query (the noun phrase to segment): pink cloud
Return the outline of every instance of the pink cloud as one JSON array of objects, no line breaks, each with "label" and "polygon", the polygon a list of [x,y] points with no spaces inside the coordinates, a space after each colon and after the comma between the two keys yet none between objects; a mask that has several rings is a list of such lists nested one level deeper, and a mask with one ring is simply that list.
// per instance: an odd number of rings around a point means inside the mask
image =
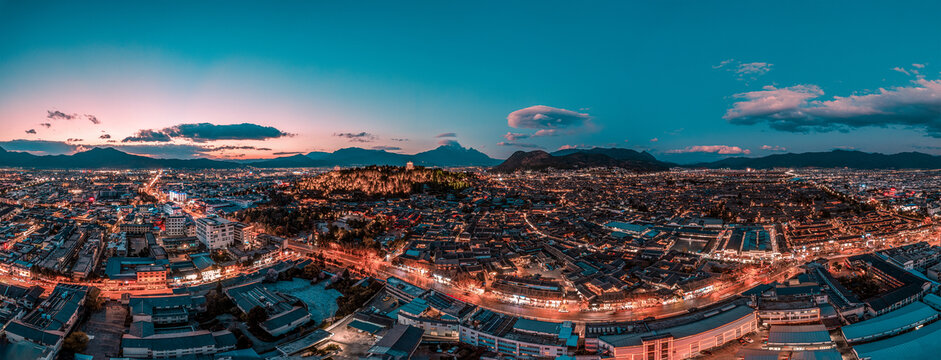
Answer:
[{"label": "pink cloud", "polygon": [[581,113],[569,110],[541,105],[536,105],[511,112],[507,117],[509,127],[517,128],[544,129],[552,129],[578,127],[585,125],[591,120],[591,116],[586,113]]},{"label": "pink cloud", "polygon": [[906,75],[911,75],[908,70],[905,69],[900,67],[895,67],[891,70],[902,73]]},{"label": "pink cloud", "polygon": [[509,141],[507,142],[498,142],[497,145],[500,146],[514,147],[527,148],[537,148],[541,149],[543,147],[536,144],[526,143],[522,143]]},{"label": "pink cloud", "polygon": [[734,104],[732,108],[727,111],[724,118],[728,120],[741,119],[764,116],[791,111],[798,111],[799,108],[806,105],[807,100],[823,95],[823,91],[815,85],[799,85],[780,89],[772,87],[762,90],[736,94],[735,97],[745,99],[745,101],[741,101]]},{"label": "pink cloud", "polygon": [[815,85],[800,85],[779,89],[775,88],[738,94],[735,97],[745,100],[737,102],[725,113],[724,118],[733,124],[748,125],[767,123],[772,128],[777,130],[795,132],[843,130],[850,128],[897,125],[924,129],[929,136],[941,137],[941,80],[933,80],[917,79],[912,82],[912,86],[884,88],[870,94],[841,97],[837,95],[828,100],[812,100],[823,95],[824,91]]},{"label": "pink cloud", "polygon": [[666,153],[676,154],[685,153],[713,153],[725,155],[740,154],[750,154],[751,151],[747,149],[743,149],[737,146],[717,145],[699,145],[695,146],[691,146],[681,149],[668,150]]},{"label": "pink cloud", "polygon": [[786,148],[781,146],[774,146],[766,145],[762,145],[761,148],[762,150],[775,151],[786,151]]},{"label": "pink cloud", "polygon": [[515,141],[521,139],[525,139],[531,136],[529,134],[508,132],[502,137],[509,141]]},{"label": "pink cloud", "polygon": [[584,145],[586,144],[571,145],[567,144],[559,147],[558,150],[580,149],[590,149],[595,147],[596,146]]},{"label": "pink cloud", "polygon": [[541,129],[543,130],[539,130],[532,135],[534,137],[543,137],[552,136],[567,135],[574,134],[574,132],[568,131],[561,131],[557,129]]}]

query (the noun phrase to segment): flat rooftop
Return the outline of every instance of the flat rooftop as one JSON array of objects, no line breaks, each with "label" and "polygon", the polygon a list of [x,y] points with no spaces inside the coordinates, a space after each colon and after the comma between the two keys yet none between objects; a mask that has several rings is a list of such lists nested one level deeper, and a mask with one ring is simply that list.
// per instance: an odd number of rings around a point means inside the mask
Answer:
[{"label": "flat rooftop", "polygon": [[939,313],[929,306],[922,302],[918,301],[898,309],[870,319],[846,326],[842,327],[843,334],[848,341],[857,341],[889,334],[895,332],[901,331],[932,320],[938,317]]},{"label": "flat rooftop", "polygon": [[937,341],[941,336],[941,322],[935,322],[920,329],[882,340],[854,346],[852,347],[860,359],[930,359],[937,358],[937,354],[941,354],[941,341]]}]

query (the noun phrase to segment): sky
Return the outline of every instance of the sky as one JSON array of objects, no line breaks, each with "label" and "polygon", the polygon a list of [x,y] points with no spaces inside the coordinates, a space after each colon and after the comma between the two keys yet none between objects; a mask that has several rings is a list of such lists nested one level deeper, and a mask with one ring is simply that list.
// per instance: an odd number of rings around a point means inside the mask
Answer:
[{"label": "sky", "polygon": [[158,157],[267,158],[354,146],[411,154],[451,143],[473,148],[502,159],[519,150],[555,150],[573,147],[618,147],[648,151],[660,159],[684,163],[738,156],[845,149],[890,153],[909,151],[941,154],[941,27],[939,2],[699,1],[530,1],[374,1],[250,1],[0,1],[0,148],[43,154],[71,153],[95,146],[112,146],[125,151]]}]

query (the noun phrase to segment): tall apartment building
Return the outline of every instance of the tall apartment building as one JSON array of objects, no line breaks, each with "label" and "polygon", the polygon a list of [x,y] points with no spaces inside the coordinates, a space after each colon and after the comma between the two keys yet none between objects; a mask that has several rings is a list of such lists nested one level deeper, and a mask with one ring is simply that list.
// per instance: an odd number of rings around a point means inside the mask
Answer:
[{"label": "tall apartment building", "polygon": [[167,216],[164,223],[165,235],[168,237],[182,237],[187,235],[186,232],[187,228],[186,223],[186,216],[184,215]]},{"label": "tall apartment building", "polygon": [[234,245],[237,240],[240,236],[236,234],[237,222],[230,221],[223,218],[213,216],[211,217],[206,217],[196,220],[196,238],[209,249],[219,249]]}]

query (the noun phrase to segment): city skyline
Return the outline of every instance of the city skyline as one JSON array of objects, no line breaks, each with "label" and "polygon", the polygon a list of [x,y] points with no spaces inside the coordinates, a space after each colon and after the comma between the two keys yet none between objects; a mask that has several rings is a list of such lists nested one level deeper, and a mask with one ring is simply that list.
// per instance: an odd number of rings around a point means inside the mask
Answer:
[{"label": "city skyline", "polygon": [[725,157],[845,149],[890,153],[914,151],[941,155],[941,79],[938,66],[941,46],[928,37],[941,30],[931,17],[938,4],[911,3],[922,11],[901,11],[896,6],[789,3],[665,4],[597,3],[588,7],[565,3],[497,4],[374,3],[370,12],[352,4],[286,2],[277,7],[238,3],[221,8],[208,4],[180,4],[180,9],[112,2],[38,4],[9,2],[0,4],[0,59],[0,120],[0,148],[44,154],[71,153],[95,146],[113,146],[123,151],[157,157],[266,158],[355,146],[411,154],[446,144],[461,144],[502,160],[517,150],[555,150],[571,147],[620,147],[651,152],[659,159],[681,163],[715,160]]}]

